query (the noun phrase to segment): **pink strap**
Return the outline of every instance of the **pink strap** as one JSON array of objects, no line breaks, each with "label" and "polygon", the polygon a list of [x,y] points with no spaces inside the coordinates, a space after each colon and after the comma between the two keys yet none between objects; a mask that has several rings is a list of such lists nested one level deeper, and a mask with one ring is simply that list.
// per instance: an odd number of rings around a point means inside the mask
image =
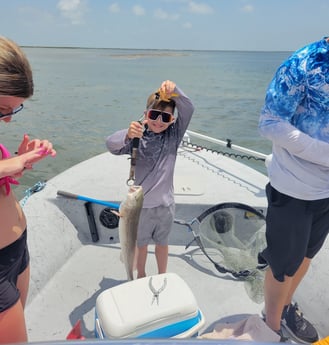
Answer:
[{"label": "pink strap", "polygon": [[[10,184],[14,184],[18,186],[19,182],[13,178],[9,176],[5,176],[5,177],[0,178],[0,186],[5,185],[6,195],[9,195],[11,188]],[[0,150],[2,154],[2,159],[9,158],[10,158],[10,153],[9,151],[4,145],[0,144]]]}]

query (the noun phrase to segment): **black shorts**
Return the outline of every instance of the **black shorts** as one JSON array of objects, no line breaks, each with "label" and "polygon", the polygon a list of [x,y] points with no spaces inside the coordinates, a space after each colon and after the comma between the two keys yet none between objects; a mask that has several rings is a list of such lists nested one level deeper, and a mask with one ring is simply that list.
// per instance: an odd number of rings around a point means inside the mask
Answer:
[{"label": "black shorts", "polygon": [[266,193],[268,201],[268,209],[266,219],[266,233],[267,247],[259,256],[260,263],[267,262],[271,268],[274,276],[278,281],[284,281],[284,275],[291,276],[295,274],[305,257],[309,258],[313,258],[321,248],[328,234],[329,226],[329,198],[317,200],[300,200],[281,193],[268,184],[266,187]]},{"label": "black shorts", "polygon": [[6,247],[0,249],[0,312],[7,310],[17,302],[20,296],[19,291],[16,286],[18,276],[28,267],[29,263],[29,254],[27,246],[27,231],[25,230],[21,237]]}]

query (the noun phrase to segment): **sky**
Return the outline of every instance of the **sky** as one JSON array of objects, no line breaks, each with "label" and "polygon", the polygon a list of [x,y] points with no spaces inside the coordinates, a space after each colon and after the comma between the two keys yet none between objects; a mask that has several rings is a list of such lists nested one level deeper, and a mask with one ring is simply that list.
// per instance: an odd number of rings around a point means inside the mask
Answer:
[{"label": "sky", "polygon": [[292,51],[310,42],[320,39],[329,34],[329,0],[129,0],[0,0],[1,8],[0,34],[10,38],[23,46],[39,46],[144,49],[203,50],[245,50],[268,51]]}]

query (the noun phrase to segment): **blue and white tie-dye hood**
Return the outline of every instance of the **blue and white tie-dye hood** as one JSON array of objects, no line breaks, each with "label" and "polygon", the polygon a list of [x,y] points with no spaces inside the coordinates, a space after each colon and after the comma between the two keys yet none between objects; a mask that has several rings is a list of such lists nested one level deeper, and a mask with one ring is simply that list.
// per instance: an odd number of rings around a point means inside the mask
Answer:
[{"label": "blue and white tie-dye hood", "polygon": [[329,197],[329,44],[326,37],[319,41],[310,44],[298,50],[285,61],[278,69],[267,90],[264,106],[261,113],[259,124],[259,130],[262,135],[273,142],[273,156],[268,166],[268,173],[272,186],[281,192],[300,199],[310,200],[321,199]]}]

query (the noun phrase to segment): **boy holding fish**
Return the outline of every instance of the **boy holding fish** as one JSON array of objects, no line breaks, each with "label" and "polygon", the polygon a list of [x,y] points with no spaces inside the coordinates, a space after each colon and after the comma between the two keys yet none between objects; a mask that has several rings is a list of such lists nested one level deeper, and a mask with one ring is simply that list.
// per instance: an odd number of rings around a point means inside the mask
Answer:
[{"label": "boy holding fish", "polygon": [[[155,244],[155,253],[159,274],[166,272],[168,259],[168,238],[173,223],[175,210],[173,180],[174,170],[178,147],[190,122],[194,109],[192,102],[173,81],[166,80],[161,85],[158,91],[150,95],[147,101],[143,121],[133,121],[127,129],[119,130],[107,138],[106,145],[110,152],[117,155],[131,154],[134,138],[140,138],[135,169],[135,185],[141,185],[144,192],[144,201],[139,220],[137,235],[137,279],[147,276],[145,270],[148,248],[152,240]],[[177,116],[174,115],[177,108]]]}]

